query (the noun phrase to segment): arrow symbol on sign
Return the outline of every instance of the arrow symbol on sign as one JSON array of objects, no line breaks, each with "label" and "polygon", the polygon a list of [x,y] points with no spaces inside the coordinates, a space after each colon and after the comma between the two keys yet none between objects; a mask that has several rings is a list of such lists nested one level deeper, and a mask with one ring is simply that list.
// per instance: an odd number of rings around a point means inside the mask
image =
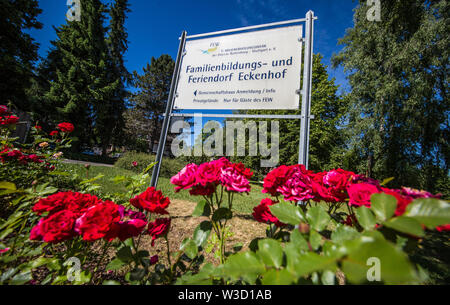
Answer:
[{"label": "arrow symbol on sign", "polygon": [[194,93],[195,96],[197,96],[197,89]]}]

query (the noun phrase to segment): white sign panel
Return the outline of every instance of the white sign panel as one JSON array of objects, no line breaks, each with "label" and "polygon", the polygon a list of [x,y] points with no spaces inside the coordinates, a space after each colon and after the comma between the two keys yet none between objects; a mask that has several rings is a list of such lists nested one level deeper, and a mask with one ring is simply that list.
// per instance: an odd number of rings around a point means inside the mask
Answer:
[{"label": "white sign panel", "polygon": [[233,110],[256,109],[299,109],[300,95],[296,92],[300,87],[300,81],[302,44],[300,40],[302,36],[302,26],[291,26],[282,28],[189,41],[186,44],[186,54],[183,59],[174,107],[178,109],[222,109]]}]

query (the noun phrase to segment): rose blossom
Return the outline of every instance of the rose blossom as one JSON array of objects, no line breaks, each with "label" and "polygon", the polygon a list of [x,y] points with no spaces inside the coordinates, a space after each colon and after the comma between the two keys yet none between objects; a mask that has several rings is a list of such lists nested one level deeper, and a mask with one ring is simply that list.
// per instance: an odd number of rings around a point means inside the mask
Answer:
[{"label": "rose blossom", "polygon": [[74,125],[70,123],[65,122],[63,123],[58,124],[57,128],[63,132],[68,133],[72,133],[74,130]]},{"label": "rose blossom", "polygon": [[378,193],[382,190],[376,186],[372,184],[366,183],[357,183],[359,184],[354,184],[350,185],[347,189],[350,198],[349,205],[352,206],[363,206],[370,207],[371,205],[370,199],[372,194]]},{"label": "rose blossom", "polygon": [[294,170],[292,174],[288,178],[284,184],[278,187],[277,191],[283,195],[286,201],[306,201],[314,198],[313,191],[313,184],[312,180],[309,175],[311,172],[307,171],[304,165],[298,165],[293,168]]},{"label": "rose blossom", "polygon": [[64,210],[51,215],[45,218],[41,219],[37,225],[32,229],[30,236],[30,240],[42,240],[47,243],[58,243],[70,239],[77,234],[74,232],[74,227],[76,220],[76,215],[68,210]]},{"label": "rose blossom", "polygon": [[156,239],[162,236],[166,236],[170,228],[171,220],[170,218],[159,218],[161,219],[157,219],[153,222],[149,223],[148,228],[148,233],[152,238],[151,246],[153,247]]},{"label": "rose blossom", "polygon": [[160,190],[156,191],[155,187],[150,187],[143,193],[130,200],[130,203],[135,207],[141,210],[145,210],[154,213],[163,215],[168,213],[166,210],[170,203],[170,199],[168,197],[164,197]]},{"label": "rose blossom", "polygon": [[0,115],[3,115],[9,113],[7,106],[3,105],[0,105]]},{"label": "rose blossom", "polygon": [[233,192],[243,193],[244,192],[249,193],[251,189],[249,182],[246,177],[237,170],[232,166],[231,166],[221,169],[221,173],[219,178],[222,185],[225,186],[228,191]]},{"label": "rose blossom", "polygon": [[178,186],[174,189],[178,192],[183,189],[187,190],[188,189],[192,188],[196,183],[197,185],[196,178],[196,172],[198,168],[199,167],[195,164],[188,164],[187,166],[182,169],[179,173],[171,178],[170,182],[175,185]]},{"label": "rose blossom", "polygon": [[278,188],[284,184],[287,180],[289,176],[294,169],[294,166],[289,166],[283,165],[273,170],[267,174],[264,180],[263,189],[262,193],[268,193],[273,196],[277,196],[279,193]]},{"label": "rose blossom", "polygon": [[59,133],[59,132],[55,130],[55,131],[50,132],[50,134],[49,135],[53,137],[58,135]]},{"label": "rose blossom", "polygon": [[77,219],[75,226],[75,231],[81,235],[85,241],[94,241],[106,237],[112,227],[114,223],[120,221],[119,206],[114,203],[110,201],[106,201],[89,208],[85,214]]},{"label": "rose blossom", "polygon": [[286,224],[284,224],[278,220],[278,218],[273,215],[270,210],[270,206],[279,203],[273,201],[269,198],[267,198],[262,200],[260,204],[258,206],[254,207],[253,212],[252,214],[255,220],[261,223],[272,223],[276,225],[277,227],[281,227],[285,225]]}]

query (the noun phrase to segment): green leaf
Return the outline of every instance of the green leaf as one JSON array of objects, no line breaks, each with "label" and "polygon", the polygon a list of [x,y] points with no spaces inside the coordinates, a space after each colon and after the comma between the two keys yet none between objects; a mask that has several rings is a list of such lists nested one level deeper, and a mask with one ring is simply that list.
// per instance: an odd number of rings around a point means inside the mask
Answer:
[{"label": "green leaf", "polygon": [[80,277],[79,280],[74,281],[73,284],[76,285],[83,285],[90,282],[92,275],[89,271],[84,271],[80,273]]},{"label": "green leaf", "polygon": [[277,217],[281,222],[293,225],[297,225],[301,223],[302,222],[306,222],[306,220],[300,207],[297,207],[292,204],[285,202],[281,202],[281,203],[274,205],[273,205],[269,207],[273,215]]},{"label": "green leaf", "polygon": [[290,240],[292,244],[300,250],[303,251],[308,251],[309,249],[308,244],[306,240],[303,236],[298,230],[294,230],[291,234],[290,236]]},{"label": "green leaf", "polygon": [[371,209],[377,217],[379,220],[384,221],[391,218],[394,214],[397,207],[397,200],[394,196],[383,193],[379,193],[377,194],[373,194],[371,197]]},{"label": "green leaf", "polygon": [[299,255],[294,252],[290,251],[285,251],[287,258],[287,270],[299,277],[311,274],[312,272],[326,270],[335,270],[336,268],[335,259],[332,257],[321,256],[313,252],[309,252]]},{"label": "green leaf", "polygon": [[258,248],[257,255],[261,258],[265,265],[272,266],[276,268],[280,268],[282,264],[283,260],[283,250],[281,246],[280,242],[272,239],[266,239],[258,241]]},{"label": "green leaf", "polygon": [[187,238],[189,239],[185,239],[181,245],[180,250],[184,251],[184,252],[190,259],[194,259],[197,255],[198,253],[198,247],[196,243],[191,239]]},{"label": "green leaf", "polygon": [[226,219],[227,220],[232,219],[232,212],[230,209],[226,208],[220,208],[216,210],[213,215],[212,218],[213,221],[217,222],[221,220]]},{"label": "green leaf", "polygon": [[265,285],[289,285],[295,282],[296,279],[289,273],[286,269],[278,270],[271,269],[263,275],[262,284]]},{"label": "green leaf", "polygon": [[108,286],[112,285],[112,286],[116,285],[120,285],[120,283],[116,281],[112,280],[106,280],[104,281],[103,281],[102,285]]},{"label": "green leaf", "polygon": [[433,229],[438,226],[450,224],[450,205],[446,201],[430,198],[421,198],[417,199],[407,206],[404,216],[412,217],[417,220],[428,228]]},{"label": "green leaf", "polygon": [[201,200],[197,205],[193,213],[192,212],[192,216],[197,217],[204,216],[209,217],[211,213],[211,209],[209,204],[204,200]]},{"label": "green leaf", "polygon": [[251,252],[243,252],[245,253],[240,253],[230,256],[223,266],[223,274],[228,277],[232,280],[239,280],[241,279],[252,284],[255,283],[257,277],[262,274],[265,270],[263,263],[259,260],[255,253]]},{"label": "green leaf", "polygon": [[387,184],[395,179],[395,177],[389,177],[391,178],[387,178],[383,180],[380,184],[382,186],[386,186]]},{"label": "green leaf", "polygon": [[13,183],[3,181],[1,182],[0,183],[0,189],[5,190],[16,191],[17,189],[15,184]]},{"label": "green leaf", "polygon": [[196,228],[194,232],[193,239],[195,243],[198,247],[203,247],[204,245],[207,241],[211,233],[212,229],[212,223],[209,221],[204,221]]},{"label": "green leaf", "polygon": [[142,280],[146,274],[146,273],[145,269],[141,268],[134,268],[130,273],[130,280],[133,282],[137,282]]},{"label": "green leaf", "polygon": [[[343,262],[342,268],[348,279],[351,283],[356,284],[364,283],[368,281],[368,275],[374,275],[373,272],[379,267],[381,279],[385,284],[403,284],[414,283],[417,279],[417,275],[406,254],[393,244],[387,241],[382,237],[377,237],[373,236],[363,236],[357,239],[351,241],[347,241],[350,252]],[[377,261],[380,264],[377,266]]]},{"label": "green leaf", "polygon": [[353,228],[349,226],[343,225],[338,225],[335,231],[334,230],[331,236],[332,241],[338,244],[342,243],[342,242],[347,240],[351,240],[358,237],[360,234]]},{"label": "green leaf", "polygon": [[33,279],[31,271],[26,271],[15,275],[9,282],[10,285],[22,285],[26,283],[27,283]]},{"label": "green leaf", "polygon": [[323,242],[323,238],[322,237],[317,231],[313,230],[310,233],[310,240],[309,238],[310,244],[313,250],[317,250],[321,246]]},{"label": "green leaf", "polygon": [[127,246],[123,246],[116,254],[117,258],[126,263],[133,261],[133,256],[132,252],[131,247]]},{"label": "green leaf", "polygon": [[111,270],[113,271],[118,270],[123,266],[127,264],[121,260],[117,258],[113,260],[107,265],[106,270]]},{"label": "green leaf", "polygon": [[355,212],[357,218],[360,225],[366,230],[371,230],[375,227],[376,223],[376,220],[374,215],[370,209],[364,206],[360,206],[362,207],[357,208]]},{"label": "green leaf", "polygon": [[316,206],[311,208],[307,211],[306,217],[308,221],[312,228],[318,231],[321,231],[325,229],[329,223],[330,219],[330,217],[326,211],[320,206]]},{"label": "green leaf", "polygon": [[2,273],[0,277],[0,283],[2,283],[7,280],[15,274],[18,270],[15,268],[9,268],[9,269]]},{"label": "green leaf", "polygon": [[388,221],[383,223],[385,226],[403,233],[410,234],[415,236],[422,237],[424,236],[424,232],[421,225],[416,219],[408,217],[402,216],[401,217],[397,217],[393,218]]}]

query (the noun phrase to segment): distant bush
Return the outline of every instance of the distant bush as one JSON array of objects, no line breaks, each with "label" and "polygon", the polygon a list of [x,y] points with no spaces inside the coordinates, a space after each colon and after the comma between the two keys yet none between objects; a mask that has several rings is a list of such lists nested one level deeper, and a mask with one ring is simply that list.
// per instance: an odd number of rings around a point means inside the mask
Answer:
[{"label": "distant bush", "polygon": [[[118,159],[114,166],[124,169],[130,170],[134,172],[139,173],[143,171],[147,166],[155,161],[155,155],[148,154],[144,153],[132,152],[128,152]],[[170,178],[179,172],[185,165],[182,160],[172,159],[173,158],[164,157],[161,166],[160,175],[161,177]]]}]

